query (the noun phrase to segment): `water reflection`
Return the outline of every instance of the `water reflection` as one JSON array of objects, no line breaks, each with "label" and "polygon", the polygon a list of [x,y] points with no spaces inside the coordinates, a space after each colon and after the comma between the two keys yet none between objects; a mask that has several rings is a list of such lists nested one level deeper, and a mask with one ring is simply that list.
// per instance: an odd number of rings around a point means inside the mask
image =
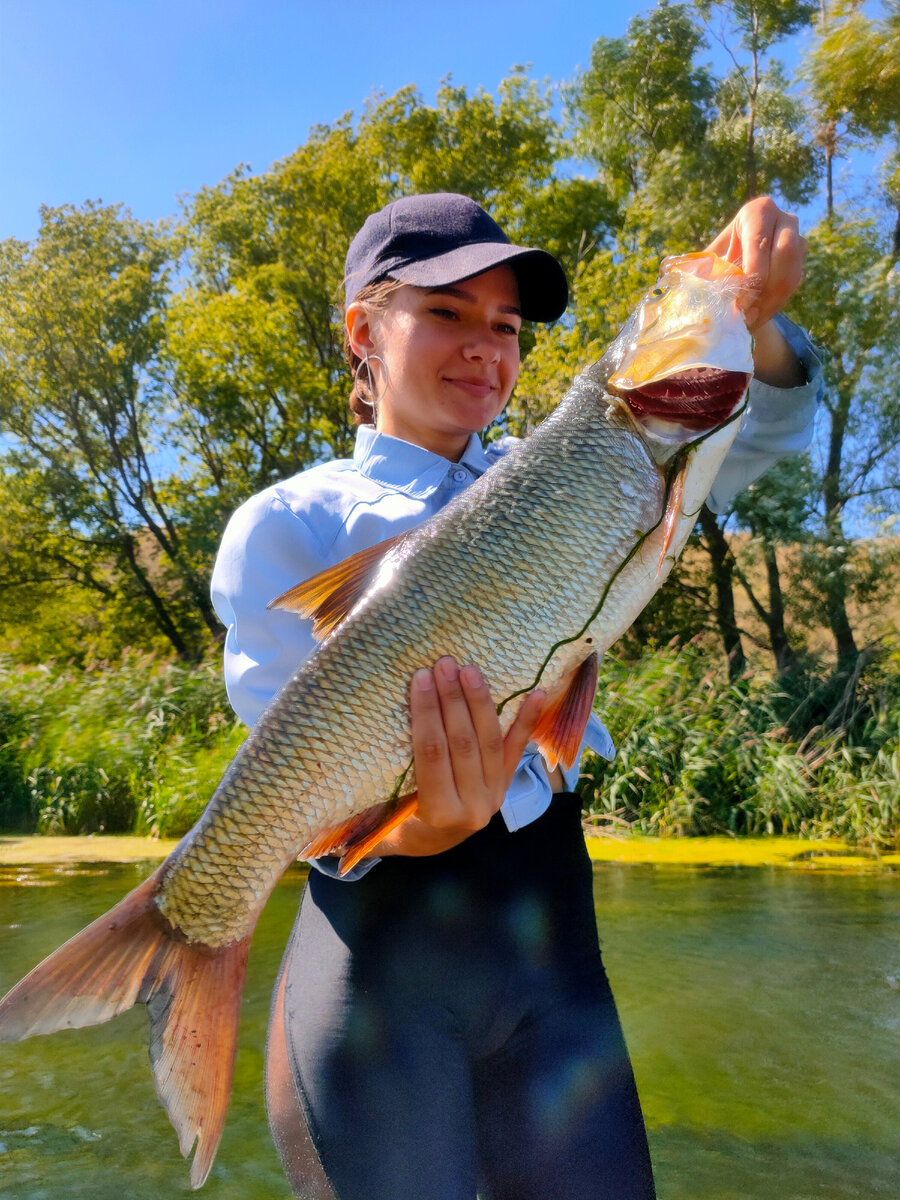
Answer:
[{"label": "water reflection", "polygon": [[[661,1200],[828,1200],[900,1196],[900,881],[897,877],[819,876],[784,871],[597,866],[594,891],[605,956],[632,1051],[650,1131]],[[0,1054],[0,1195],[18,1200],[152,1200],[189,1193],[187,1168],[155,1095],[147,1062],[145,1013],[140,1008],[100,1028],[63,1033],[4,1048]],[[217,1161],[204,1191],[212,1200],[289,1200],[266,1125],[262,1089],[264,1039],[271,988],[304,880],[299,869],[283,881],[261,919],[251,954],[232,1104]],[[150,869],[140,866],[100,868],[0,871],[0,990],[134,886]]]}]

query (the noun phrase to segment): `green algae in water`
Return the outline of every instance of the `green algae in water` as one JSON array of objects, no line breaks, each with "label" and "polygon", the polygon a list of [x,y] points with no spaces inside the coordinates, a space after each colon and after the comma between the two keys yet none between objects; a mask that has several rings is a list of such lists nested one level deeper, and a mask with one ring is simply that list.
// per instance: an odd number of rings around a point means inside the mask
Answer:
[{"label": "green algae in water", "polygon": [[[595,896],[604,954],[632,1052],[648,1123],[661,1200],[869,1200],[900,1195],[900,878],[809,874],[775,870],[701,869],[604,865],[595,867]],[[190,1194],[188,1168],[155,1095],[147,1059],[146,1013],[139,1008],[99,1028],[61,1033],[0,1049],[0,1195],[18,1200],[152,1200]],[[293,870],[279,886],[260,921],[252,950],[242,1015],[234,1094],[219,1154],[202,1193],[211,1200],[290,1200],[266,1123],[263,1090],[264,1044],[271,991],[302,889],[303,872]],[[89,874],[64,875],[31,867],[17,886],[11,869],[0,892],[0,989],[5,990],[39,959],[112,905],[149,873],[150,866],[92,867]]]},{"label": "green algae in water", "polygon": [[782,870],[618,868],[595,871],[595,897],[607,968],[617,996],[638,1077],[662,1200],[869,1200],[900,1195],[900,880],[895,876],[800,875]]}]

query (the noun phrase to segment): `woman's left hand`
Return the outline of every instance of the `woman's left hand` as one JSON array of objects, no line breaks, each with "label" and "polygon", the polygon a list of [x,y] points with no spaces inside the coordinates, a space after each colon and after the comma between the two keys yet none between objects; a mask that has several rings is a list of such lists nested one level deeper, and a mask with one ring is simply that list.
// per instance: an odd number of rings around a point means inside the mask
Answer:
[{"label": "woman's left hand", "polygon": [[754,356],[756,377],[775,386],[787,388],[800,385],[805,379],[802,368],[785,340],[770,320],[785,307],[801,284],[808,245],[800,234],[797,216],[783,211],[768,197],[758,197],[748,202],[706,249],[739,266],[751,279],[753,298],[745,310],[748,327],[755,338]]}]

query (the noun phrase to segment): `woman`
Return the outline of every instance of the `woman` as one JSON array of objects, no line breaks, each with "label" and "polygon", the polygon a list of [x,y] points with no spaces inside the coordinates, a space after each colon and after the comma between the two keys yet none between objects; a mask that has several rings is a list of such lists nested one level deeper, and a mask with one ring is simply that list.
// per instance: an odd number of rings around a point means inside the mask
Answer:
[{"label": "woman", "polygon": [[[654,1196],[646,1138],[634,1080],[600,955],[574,770],[548,773],[528,742],[545,700],[539,691],[530,696],[504,738],[478,666],[446,659],[416,673],[409,692],[419,810],[343,880],[327,859],[315,864],[282,968],[270,1025],[267,1092],[272,1130],[296,1195],[358,1200],[494,1200],[602,1198],[636,1200]],[[346,345],[355,385],[350,402],[361,423],[353,460],[323,464],[263,492],[242,506],[227,528],[213,578],[213,598],[228,632],[225,655],[229,696],[249,724],[314,646],[309,626],[289,614],[265,611],[270,598],[335,562],[419,523],[487,470],[497,447],[484,451],[477,434],[503,411],[518,375],[520,323],[556,320],[567,304],[566,278],[558,262],[543,251],[513,246],[487,214],[466,197],[442,194],[403,198],[370,217],[349,248],[346,273]],[[762,199],[744,208],[711,247],[760,277],[755,313],[756,367],[748,419],[713,493],[721,504],[784,453],[805,446],[819,382],[819,365],[801,331],[774,315],[799,284],[805,248],[794,219]],[[594,719],[586,742],[611,757],[609,737]]]}]

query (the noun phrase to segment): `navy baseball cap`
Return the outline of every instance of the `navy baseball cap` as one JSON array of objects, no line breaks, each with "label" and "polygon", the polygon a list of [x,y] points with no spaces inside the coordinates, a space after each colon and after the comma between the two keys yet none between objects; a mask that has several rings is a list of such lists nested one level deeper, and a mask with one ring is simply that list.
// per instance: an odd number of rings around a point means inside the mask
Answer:
[{"label": "navy baseball cap", "polygon": [[540,322],[553,322],[564,313],[568,300],[568,285],[562,265],[547,251],[513,245],[497,223],[472,199],[455,193],[435,193],[402,197],[369,216],[349,247],[345,268],[346,305],[350,305],[364,287],[388,276],[413,286],[435,288],[457,283],[503,264],[509,264],[517,276],[523,318]]}]

